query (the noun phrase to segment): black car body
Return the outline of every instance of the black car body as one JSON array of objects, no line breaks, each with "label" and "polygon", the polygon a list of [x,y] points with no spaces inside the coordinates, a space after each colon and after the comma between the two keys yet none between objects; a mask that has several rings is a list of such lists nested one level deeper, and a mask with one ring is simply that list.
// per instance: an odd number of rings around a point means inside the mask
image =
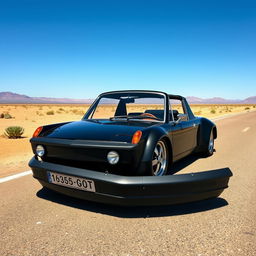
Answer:
[{"label": "black car body", "polygon": [[[185,98],[177,95],[170,95],[162,92],[152,91],[118,91],[101,94],[91,106],[81,121],[56,124],[39,127],[31,140],[32,148],[35,155],[30,162],[34,177],[38,179],[43,186],[62,193],[90,200],[116,204],[131,205],[178,203],[203,199],[218,196],[227,186],[229,178],[232,174],[228,168],[201,173],[178,175],[168,175],[174,162],[192,153],[196,152],[209,156],[213,154],[214,148],[214,141],[217,137],[217,129],[214,123],[207,119],[194,116]],[[110,113],[103,117],[99,114],[103,108],[108,108]],[[173,107],[179,107],[179,111]]]}]

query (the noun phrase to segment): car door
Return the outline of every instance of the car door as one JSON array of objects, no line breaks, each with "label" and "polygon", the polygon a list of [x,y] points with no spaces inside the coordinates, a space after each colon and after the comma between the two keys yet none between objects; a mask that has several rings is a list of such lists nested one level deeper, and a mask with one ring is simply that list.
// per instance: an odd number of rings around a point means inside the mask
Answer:
[{"label": "car door", "polygon": [[185,152],[189,153],[192,151],[193,151],[197,144],[197,134],[198,126],[195,121],[195,120],[191,119],[193,120],[182,121],[181,124],[183,133],[183,137],[182,140],[184,141],[183,146],[183,151],[185,154]]},{"label": "car door", "polygon": [[181,122],[179,123],[172,123],[171,129],[169,133],[169,134],[172,139],[172,144],[173,156],[174,160],[180,157],[178,156],[183,153],[183,143],[184,143],[183,139],[184,135],[183,137],[182,123]]},{"label": "car door", "polygon": [[173,118],[175,122],[173,122],[172,131],[172,136],[173,152],[174,160],[177,160],[183,157],[191,152],[196,147],[197,143],[197,132],[198,126],[193,118],[191,119],[189,116],[188,112],[184,103],[181,99],[172,99],[171,102],[172,106],[170,108],[173,113],[179,113],[176,117],[174,114]]}]

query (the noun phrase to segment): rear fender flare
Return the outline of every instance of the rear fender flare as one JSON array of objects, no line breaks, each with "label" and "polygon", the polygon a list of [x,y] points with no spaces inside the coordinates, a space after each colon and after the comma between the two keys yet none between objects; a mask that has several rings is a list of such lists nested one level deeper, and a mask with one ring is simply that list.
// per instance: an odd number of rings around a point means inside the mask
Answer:
[{"label": "rear fender flare", "polygon": [[208,147],[208,145],[210,134],[213,130],[214,139],[218,138],[217,137],[217,129],[215,124],[209,120],[205,118],[201,118],[201,121],[200,126],[198,130],[197,141],[198,139],[198,151],[200,152],[204,150],[204,149]]}]

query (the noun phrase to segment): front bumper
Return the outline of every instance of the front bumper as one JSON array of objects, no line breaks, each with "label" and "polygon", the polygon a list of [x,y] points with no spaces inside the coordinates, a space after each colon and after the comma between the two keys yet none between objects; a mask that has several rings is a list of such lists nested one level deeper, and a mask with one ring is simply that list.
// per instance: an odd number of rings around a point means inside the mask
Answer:
[{"label": "front bumper", "polygon": [[[162,205],[177,204],[196,201],[211,198],[218,197],[228,185],[229,178],[233,175],[229,168],[225,168],[203,172],[186,174],[164,176],[160,177],[144,176],[135,176],[131,177],[109,174],[77,168],[70,167],[46,162],[40,162],[34,156],[29,163],[32,170],[34,178],[38,179],[43,186],[60,193],[70,196],[92,201],[110,204],[127,206],[158,205]],[[95,184],[96,192],[88,192],[49,183],[47,177],[47,171],[51,171],[93,180]]]}]

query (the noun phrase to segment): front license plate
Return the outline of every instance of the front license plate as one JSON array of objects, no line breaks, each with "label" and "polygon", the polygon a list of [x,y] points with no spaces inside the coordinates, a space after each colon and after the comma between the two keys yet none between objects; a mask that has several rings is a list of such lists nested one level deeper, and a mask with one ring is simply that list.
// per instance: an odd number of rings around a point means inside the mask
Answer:
[{"label": "front license plate", "polygon": [[48,178],[49,183],[51,183],[63,186],[77,189],[82,190],[93,192],[95,192],[95,188],[94,181],[74,176],[71,176],[63,174],[52,172],[47,172]]}]

